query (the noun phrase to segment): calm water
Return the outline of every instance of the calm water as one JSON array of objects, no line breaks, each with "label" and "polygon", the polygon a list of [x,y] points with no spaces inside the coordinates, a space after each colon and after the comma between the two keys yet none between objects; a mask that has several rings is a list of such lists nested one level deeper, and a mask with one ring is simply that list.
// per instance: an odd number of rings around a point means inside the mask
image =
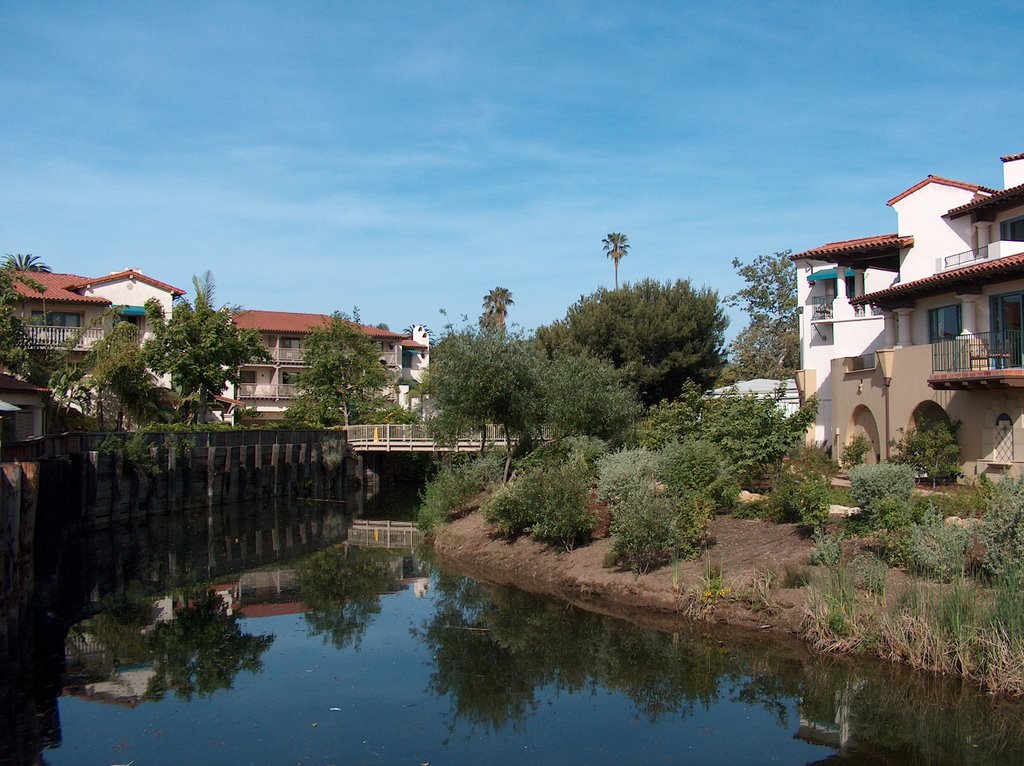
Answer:
[{"label": "calm water", "polygon": [[[961,686],[876,664],[817,658],[791,644],[766,643],[764,638],[654,632],[543,599],[444,573],[415,552],[333,546],[350,520],[335,506],[289,506],[191,519],[180,528],[165,524],[93,535],[66,565],[92,617],[68,626],[66,639],[35,642],[34,685],[16,690],[36,706],[13,745],[27,747],[25,763],[46,743],[40,757],[47,764],[395,764],[856,763],[1024,763],[1024,704],[998,703]],[[82,579],[82,571],[99,567],[103,575]]]}]

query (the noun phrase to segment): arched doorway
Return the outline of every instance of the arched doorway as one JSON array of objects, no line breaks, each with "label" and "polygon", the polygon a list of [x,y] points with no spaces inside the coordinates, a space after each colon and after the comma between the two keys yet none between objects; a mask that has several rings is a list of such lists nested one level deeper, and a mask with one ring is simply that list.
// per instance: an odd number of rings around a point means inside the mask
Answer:
[{"label": "arched doorway", "polygon": [[875,418],[869,408],[863,405],[858,405],[853,411],[848,432],[847,445],[860,434],[864,435],[871,443],[871,448],[865,456],[864,462],[871,465],[876,464],[881,458],[881,442]]},{"label": "arched doorway", "polygon": [[940,405],[933,401],[925,401],[918,404],[913,411],[910,417],[907,428],[917,430],[924,424],[941,422],[947,425],[951,424],[950,418],[944,409]]}]

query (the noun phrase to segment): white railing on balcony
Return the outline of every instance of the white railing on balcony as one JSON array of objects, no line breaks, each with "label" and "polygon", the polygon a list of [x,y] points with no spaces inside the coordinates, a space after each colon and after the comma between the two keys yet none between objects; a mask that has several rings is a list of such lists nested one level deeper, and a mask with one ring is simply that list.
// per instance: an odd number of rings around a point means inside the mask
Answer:
[{"label": "white railing on balcony", "polygon": [[54,348],[70,346],[74,350],[85,350],[104,337],[104,332],[102,328],[90,328],[37,325],[26,325],[25,330],[31,345],[42,348]]},{"label": "white railing on balcony", "polygon": [[238,386],[237,394],[240,399],[293,399],[297,392],[297,386],[294,384],[251,384],[243,383]]},{"label": "white railing on balcony", "polygon": [[274,348],[272,347],[267,349],[270,354],[276,361],[288,363],[301,363],[303,360],[303,348]]}]

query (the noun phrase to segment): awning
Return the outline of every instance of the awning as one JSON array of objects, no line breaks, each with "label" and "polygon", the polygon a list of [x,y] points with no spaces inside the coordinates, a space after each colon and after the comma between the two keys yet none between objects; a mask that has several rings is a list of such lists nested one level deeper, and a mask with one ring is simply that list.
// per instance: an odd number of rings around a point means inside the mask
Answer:
[{"label": "awning", "polygon": [[21,408],[17,406],[2,400],[0,400],[0,412],[12,412],[21,411]]},{"label": "awning", "polygon": [[811,274],[807,278],[807,282],[812,283],[818,281],[829,279],[837,279],[837,268],[830,268],[817,271]]},{"label": "awning", "polygon": [[120,316],[146,316],[146,310],[144,306],[120,306],[118,309]]}]

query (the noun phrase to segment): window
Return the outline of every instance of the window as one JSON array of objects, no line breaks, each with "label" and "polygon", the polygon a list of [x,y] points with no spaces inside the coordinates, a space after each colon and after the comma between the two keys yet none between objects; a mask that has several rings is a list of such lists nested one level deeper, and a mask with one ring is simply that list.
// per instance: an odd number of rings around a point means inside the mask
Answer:
[{"label": "window", "polygon": [[252,370],[241,370],[239,374],[241,384],[256,384],[256,371]]},{"label": "window", "polygon": [[958,336],[962,332],[961,304],[956,304],[929,310],[930,343]]},{"label": "window", "polygon": [[301,338],[293,337],[280,337],[280,348],[285,349],[301,349]]},{"label": "window", "polygon": [[1000,224],[1000,240],[1005,241],[1024,241],[1024,216],[1005,221]]},{"label": "window", "polygon": [[285,385],[293,385],[299,383],[299,373],[296,371],[281,371],[281,383]]},{"label": "window", "polygon": [[47,312],[44,322],[44,315],[42,311],[32,310],[32,317],[35,322],[46,326],[71,327],[77,328],[82,326],[82,315],[78,313],[62,312]]},{"label": "window", "polygon": [[1003,463],[1011,463],[1013,460],[1013,442],[1012,421],[1009,415],[1004,412],[999,415],[996,420],[994,439],[993,454],[994,462]]}]

